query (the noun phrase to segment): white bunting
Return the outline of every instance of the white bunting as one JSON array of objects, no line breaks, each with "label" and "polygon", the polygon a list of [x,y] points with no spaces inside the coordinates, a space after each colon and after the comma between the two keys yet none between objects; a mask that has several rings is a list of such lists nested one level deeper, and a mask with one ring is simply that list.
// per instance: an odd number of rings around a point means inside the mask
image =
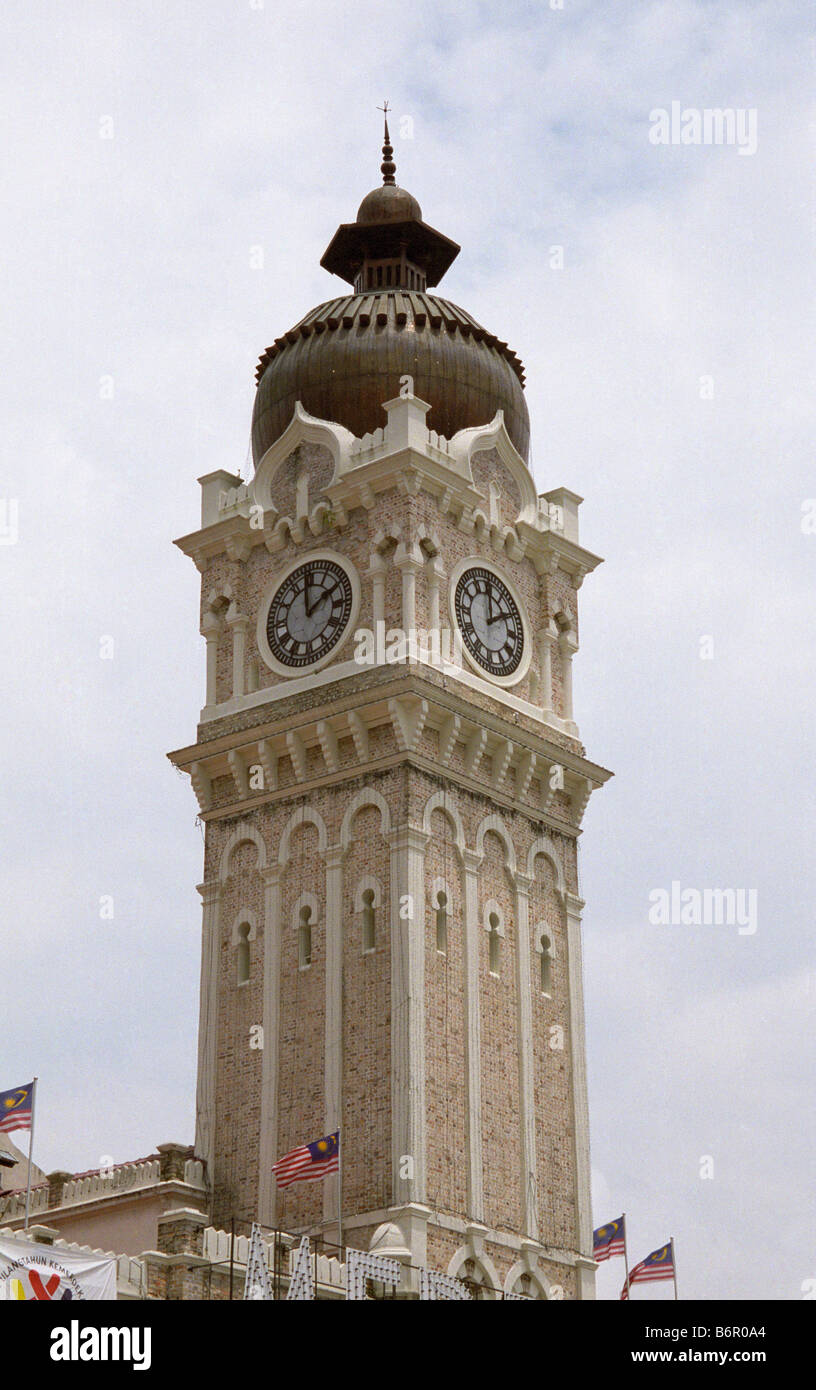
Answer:
[{"label": "white bunting", "polygon": [[272,1295],[265,1249],[262,1242],[260,1226],[253,1221],[251,1229],[249,1254],[247,1262],[245,1283],[243,1296],[244,1300],[271,1301]]},{"label": "white bunting", "polygon": [[297,1251],[286,1296],[286,1301],[309,1301],[315,1298],[312,1260],[310,1256],[310,1242],[308,1236],[304,1236]]},{"label": "white bunting", "polygon": [[472,1296],[463,1283],[458,1278],[420,1267],[419,1277],[420,1301],[462,1301],[471,1300]]},{"label": "white bunting", "polygon": [[349,1249],[347,1253],[346,1273],[347,1277],[346,1294],[347,1300],[363,1300],[366,1296],[366,1281],[371,1278],[396,1288],[399,1284],[401,1268],[399,1261],[367,1252]]}]

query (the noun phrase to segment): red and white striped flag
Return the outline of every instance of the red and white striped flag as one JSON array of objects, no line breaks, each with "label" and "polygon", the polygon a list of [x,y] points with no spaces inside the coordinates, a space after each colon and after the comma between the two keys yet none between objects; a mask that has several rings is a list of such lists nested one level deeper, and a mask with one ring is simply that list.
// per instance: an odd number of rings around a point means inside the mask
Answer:
[{"label": "red and white striped flag", "polygon": [[312,1182],[321,1180],[331,1173],[339,1171],[339,1130],[334,1133],[310,1144],[296,1148],[274,1163],[272,1167],[279,1188],[285,1188],[298,1181]]}]

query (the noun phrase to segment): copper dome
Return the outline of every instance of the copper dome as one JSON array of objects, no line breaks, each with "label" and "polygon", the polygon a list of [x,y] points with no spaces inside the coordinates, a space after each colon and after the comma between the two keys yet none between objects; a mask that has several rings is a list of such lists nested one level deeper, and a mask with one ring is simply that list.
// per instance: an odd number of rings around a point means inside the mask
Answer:
[{"label": "copper dome", "polygon": [[523,458],[528,458],[529,420],[523,391],[524,369],[514,352],[457,306],[426,292],[440,280],[461,249],[456,243],[423,222],[419,202],[395,183],[393,155],[386,119],[382,162],[383,185],[364,197],[354,223],[340,225],[321,260],[323,267],[352,285],[355,293],[321,304],[266,350],[259,362],[252,426],[253,456],[256,464],[289,425],[298,400],[309,414],[341,424],[359,437],[386,424],[383,403],[399,395],[402,377],[412,377],[414,395],[429,403],[428,427],[449,439],[461,429],[487,424],[501,408],[510,438]]},{"label": "copper dome", "polygon": [[252,443],[255,465],[290,423],[298,399],[309,414],[341,424],[359,437],[387,423],[382,403],[399,395],[401,376],[412,376],[414,395],[429,403],[428,427],[449,438],[461,429],[486,424],[502,409],[508,433],[523,459],[528,457],[529,419],[523,390],[524,370],[516,354],[456,305],[428,293],[392,290],[348,296],[323,303],[265,351],[257,367],[258,386],[252,420]]},{"label": "copper dome", "polygon": [[356,219],[357,224],[375,224],[391,222],[422,221],[422,213],[418,201],[406,190],[393,184],[377,187],[364,198],[359,207]]}]

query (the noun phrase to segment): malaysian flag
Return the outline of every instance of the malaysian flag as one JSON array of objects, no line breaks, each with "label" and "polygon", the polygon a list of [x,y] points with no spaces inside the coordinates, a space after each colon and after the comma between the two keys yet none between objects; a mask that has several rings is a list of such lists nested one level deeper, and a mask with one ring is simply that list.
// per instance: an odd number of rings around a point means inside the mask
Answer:
[{"label": "malaysian flag", "polygon": [[593,1232],[593,1257],[595,1261],[600,1262],[619,1255],[625,1255],[625,1215],[599,1228]]},{"label": "malaysian flag", "polygon": [[31,1129],[34,1081],[25,1085],[12,1090],[0,1093],[0,1132],[8,1132],[20,1129]]},{"label": "malaysian flag", "polygon": [[319,1181],[331,1173],[339,1171],[339,1130],[332,1134],[307,1145],[296,1148],[271,1165],[279,1188],[285,1188],[298,1181]]},{"label": "malaysian flag", "polygon": [[652,1253],[643,1261],[632,1269],[620,1295],[621,1300],[628,1300],[630,1286],[637,1282],[644,1282],[675,1279],[675,1271],[672,1241]]}]

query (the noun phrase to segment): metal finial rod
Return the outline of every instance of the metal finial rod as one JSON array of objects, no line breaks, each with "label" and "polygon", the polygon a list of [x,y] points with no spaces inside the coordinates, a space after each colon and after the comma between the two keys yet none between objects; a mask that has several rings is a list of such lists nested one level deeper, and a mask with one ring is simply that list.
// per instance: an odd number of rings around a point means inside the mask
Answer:
[{"label": "metal finial rod", "polygon": [[395,185],[395,176],[396,166],[393,159],[393,149],[391,145],[387,119],[387,114],[390,108],[386,99],[382,107],[378,107],[384,114],[384,142],[382,150],[383,160],[381,167],[384,185]]}]

